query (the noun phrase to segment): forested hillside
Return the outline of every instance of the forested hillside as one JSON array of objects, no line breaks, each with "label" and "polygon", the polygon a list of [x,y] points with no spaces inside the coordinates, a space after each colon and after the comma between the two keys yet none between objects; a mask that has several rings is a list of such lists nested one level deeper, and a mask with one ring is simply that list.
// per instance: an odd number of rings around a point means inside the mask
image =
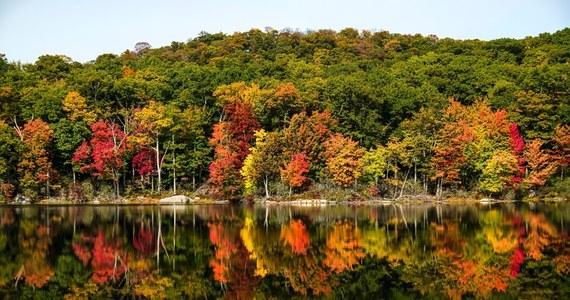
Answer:
[{"label": "forested hillside", "polygon": [[254,29],[230,35],[202,33],[196,38],[156,49],[143,42],[120,55],[102,54],[93,61],[82,64],[63,56],[43,55],[33,64],[14,63],[3,55],[0,61],[0,180],[2,199],[11,200],[19,193],[34,199],[61,196],[76,200],[155,193],[204,191],[213,197],[235,199],[262,196],[334,197],[331,190],[347,199],[374,197],[396,198],[406,195],[426,194],[443,196],[464,191],[497,197],[547,196],[568,198],[570,187],[566,174],[570,156],[570,28],[523,39],[501,39],[490,41],[441,39],[436,36],[409,35],[347,29],[337,32],[329,30],[302,32]]}]

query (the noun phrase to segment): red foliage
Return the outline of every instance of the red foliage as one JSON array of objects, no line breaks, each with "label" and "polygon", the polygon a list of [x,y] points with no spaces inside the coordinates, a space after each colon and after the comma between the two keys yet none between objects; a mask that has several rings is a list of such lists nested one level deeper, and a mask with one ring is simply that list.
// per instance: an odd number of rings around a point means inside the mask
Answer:
[{"label": "red foliage", "polygon": [[132,164],[135,169],[138,173],[141,176],[153,173],[156,169],[156,151],[146,148],[142,150],[132,158]]},{"label": "red foliage", "polygon": [[154,238],[154,233],[152,230],[141,227],[138,232],[138,233],[133,239],[133,246],[143,257],[147,257],[151,256],[156,248],[156,241]]},{"label": "red foliage", "polygon": [[108,124],[103,121],[98,121],[91,126],[93,137],[89,143],[85,142],[75,151],[72,163],[81,165],[80,171],[93,173],[94,176],[99,176],[108,177],[115,171],[124,165],[123,159],[125,156],[128,144],[124,143],[125,134],[116,123]]},{"label": "red foliage", "polygon": [[90,261],[92,257],[92,253],[91,253],[90,249],[80,243],[74,242],[72,244],[72,248],[75,254],[84,265],[87,266]]},{"label": "red foliage", "polygon": [[513,187],[517,188],[517,185],[521,183],[524,177],[525,171],[525,165],[526,161],[523,153],[525,145],[524,141],[520,135],[517,125],[515,123],[511,123],[509,127],[509,133],[510,145],[513,153],[517,160],[517,166],[518,174],[512,175],[511,179]]},{"label": "red foliage", "polygon": [[212,186],[212,193],[218,197],[225,197],[233,199],[240,195],[242,186],[243,178],[239,172],[243,164],[245,157],[249,154],[250,143],[254,138],[254,132],[260,128],[259,122],[254,118],[251,105],[244,103],[233,103],[225,106],[225,110],[228,118],[228,120],[215,125],[213,134],[210,143],[215,146],[214,155],[214,160],[210,166],[210,177],[208,181]]},{"label": "red foliage", "polygon": [[92,279],[97,283],[102,284],[111,279],[115,280],[127,270],[123,264],[116,262],[119,254],[118,252],[119,242],[115,245],[110,245],[104,241],[103,233],[100,231],[94,240],[93,253],[93,258],[91,262],[93,269]]},{"label": "red foliage", "polygon": [[510,273],[512,277],[517,277],[518,274],[520,269],[520,266],[524,260],[524,252],[521,248],[517,247],[514,251],[512,258],[511,257]]}]

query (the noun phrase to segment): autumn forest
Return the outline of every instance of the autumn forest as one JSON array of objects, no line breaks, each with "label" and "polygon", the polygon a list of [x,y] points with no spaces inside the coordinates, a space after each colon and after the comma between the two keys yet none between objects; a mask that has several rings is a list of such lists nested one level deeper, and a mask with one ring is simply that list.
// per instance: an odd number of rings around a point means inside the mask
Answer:
[{"label": "autumn forest", "polygon": [[523,39],[465,40],[351,29],[307,31],[265,29],[230,34],[201,32],[195,39],[155,48],[142,41],[120,55],[102,54],[88,63],[78,63],[63,55],[43,55],[34,64],[22,64],[0,56],[0,199],[12,202],[18,194],[33,200],[56,198],[85,201],[142,195],[197,194],[216,199],[238,200],[264,198],[290,199],[320,198],[347,201],[382,198],[397,199],[422,195],[429,197],[491,197],[501,199],[569,199],[570,181],[567,176],[570,151],[570,28]]}]

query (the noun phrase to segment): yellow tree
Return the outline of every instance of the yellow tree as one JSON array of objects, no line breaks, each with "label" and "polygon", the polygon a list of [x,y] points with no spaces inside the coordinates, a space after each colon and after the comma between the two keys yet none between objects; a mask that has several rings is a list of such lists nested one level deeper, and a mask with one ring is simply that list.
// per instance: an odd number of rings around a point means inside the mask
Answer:
[{"label": "yellow tree", "polygon": [[158,192],[161,193],[161,174],[163,162],[168,148],[166,148],[162,156],[160,154],[160,138],[163,130],[170,126],[172,123],[172,119],[166,115],[166,107],[163,105],[153,100],[149,100],[147,106],[134,113],[135,133],[130,137],[130,141],[136,144],[147,145],[155,152],[156,165],[158,178],[157,187]]},{"label": "yellow tree", "polygon": [[386,149],[383,145],[379,144],[376,149],[367,150],[362,159],[363,171],[364,175],[374,178],[375,185],[378,185],[379,178],[383,178],[386,176],[388,153]]},{"label": "yellow tree", "polygon": [[85,98],[81,96],[78,92],[73,91],[68,93],[63,102],[63,110],[69,113],[68,120],[75,121],[84,121],[89,127],[95,122],[97,118],[97,114],[93,111],[88,109]]},{"label": "yellow tree", "polygon": [[490,159],[486,161],[486,164],[482,171],[480,179],[480,188],[491,193],[497,193],[510,182],[512,174],[514,174],[517,170],[517,160],[511,151],[497,150]]},{"label": "yellow tree", "polygon": [[280,137],[278,132],[267,132],[262,129],[255,133],[256,139],[256,145],[250,149],[250,152],[244,161],[243,167],[240,171],[245,180],[245,187],[247,192],[251,192],[261,178],[263,182],[266,197],[269,197],[269,190],[268,188],[269,180],[275,177],[279,174],[279,170],[282,155]]}]

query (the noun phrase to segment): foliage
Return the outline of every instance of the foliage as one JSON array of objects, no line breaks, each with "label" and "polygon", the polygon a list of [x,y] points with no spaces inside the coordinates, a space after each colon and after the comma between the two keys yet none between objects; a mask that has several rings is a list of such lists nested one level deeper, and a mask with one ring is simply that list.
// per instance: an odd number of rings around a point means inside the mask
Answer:
[{"label": "foliage", "polygon": [[361,159],[364,154],[365,150],[358,146],[358,142],[354,141],[350,138],[347,138],[338,133],[333,135],[324,143],[325,149],[324,155],[327,160],[326,162],[327,170],[332,177],[332,181],[341,186],[347,187],[355,183],[355,181],[362,175],[361,164]]},{"label": "foliage", "polygon": [[543,142],[537,138],[526,144],[525,154],[527,161],[529,171],[527,176],[522,183],[526,184],[530,188],[535,188],[544,185],[550,176],[555,172],[557,167],[552,158],[553,157],[543,149],[542,150]]},{"label": "foliage", "polygon": [[21,131],[21,138],[23,145],[23,151],[21,160],[18,164],[18,171],[21,175],[20,183],[23,188],[29,188],[35,190],[39,188],[41,184],[45,183],[47,187],[45,191],[45,195],[49,195],[49,191],[57,178],[57,172],[53,169],[50,157],[50,147],[53,137],[53,131],[48,124],[40,119],[36,119],[26,123]]},{"label": "foliage", "polygon": [[300,187],[306,182],[307,178],[304,174],[308,173],[309,169],[308,168],[310,164],[308,158],[304,152],[300,153],[292,154],[290,161],[286,163],[284,168],[281,168],[281,177],[285,184],[286,184],[292,188],[296,187]]},{"label": "foliage", "polygon": [[[72,182],[77,174],[70,172],[69,162],[86,141],[90,140],[88,129],[101,119],[129,136],[128,151],[119,150],[123,167],[108,172],[83,172],[80,181],[90,175],[118,180],[122,176],[126,190],[132,191],[139,181],[123,170],[136,164],[139,170],[145,169],[144,181],[156,175],[159,188],[190,187],[194,190],[207,181],[214,196],[236,198],[243,196],[244,180],[240,172],[254,142],[254,133],[260,129],[282,136],[278,163],[282,169],[293,155],[303,152],[310,163],[309,172],[303,175],[313,183],[325,182],[340,174],[361,174],[381,193],[443,193],[443,189],[471,191],[503,196],[523,186],[523,171],[528,165],[523,146],[535,138],[543,140],[543,150],[552,156],[556,171],[546,173],[541,177],[559,176],[563,181],[568,165],[567,129],[570,118],[568,67],[568,28],[523,39],[499,39],[490,41],[453,39],[346,28],[340,31],[252,30],[230,34],[204,32],[186,42],[151,48],[144,42],[120,55],[104,54],[87,63],[75,62],[65,55],[43,55],[33,64],[13,63],[0,54],[0,119],[4,122],[1,139],[6,146],[0,156],[8,159],[8,171],[3,171],[6,159],[0,160],[1,188],[14,194],[42,195],[45,181],[32,186],[28,171],[19,174],[17,167],[22,161],[31,162],[25,151],[17,151],[22,128],[16,125],[42,119],[53,132],[52,143],[48,146],[51,168],[60,175],[63,183]],[[350,138],[367,150],[361,166],[337,164],[331,173],[325,155],[325,142],[338,133]],[[275,166],[265,175],[253,174],[260,164],[248,163],[250,176],[248,186],[272,186],[279,181]],[[356,176],[350,175],[337,184],[351,185]],[[148,148],[156,153],[151,166],[147,153]],[[75,164],[75,170],[92,163]],[[47,189],[67,188],[65,184]],[[543,185],[556,182],[547,178]],[[15,126],[16,135],[8,132]]]},{"label": "foliage", "polygon": [[104,179],[112,179],[115,186],[116,197],[119,193],[118,181],[120,176],[120,171],[125,165],[124,159],[126,154],[127,146],[126,140],[127,136],[115,123],[108,123],[103,121],[99,121],[90,126],[93,136],[89,142],[85,142],[75,151],[72,162],[80,168],[80,172],[90,173],[97,177]]}]

